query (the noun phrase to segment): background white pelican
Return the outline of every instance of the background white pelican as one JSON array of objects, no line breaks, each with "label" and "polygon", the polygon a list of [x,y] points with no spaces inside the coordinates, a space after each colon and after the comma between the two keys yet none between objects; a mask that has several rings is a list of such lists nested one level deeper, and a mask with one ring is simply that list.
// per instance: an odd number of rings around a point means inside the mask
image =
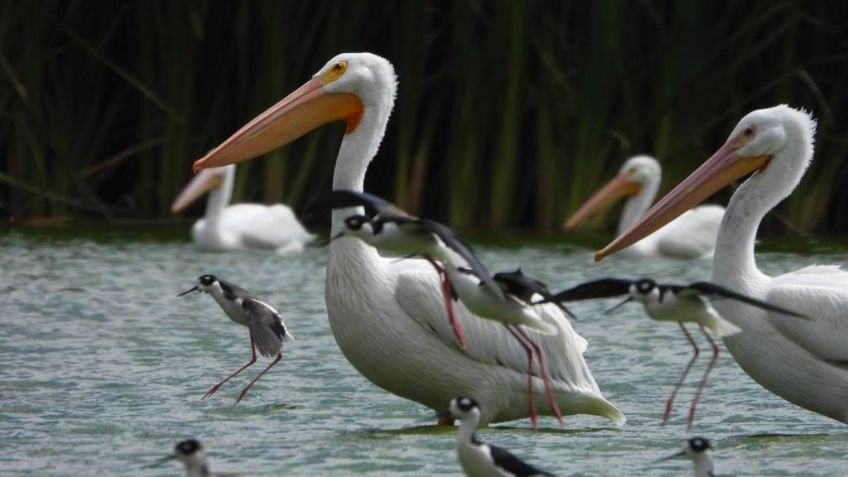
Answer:
[{"label": "background white pelican", "polygon": [[[524,352],[501,325],[472,316],[462,305],[455,308],[468,342],[465,349],[458,349],[446,315],[437,275],[425,260],[406,260],[399,262],[381,257],[374,248],[358,240],[334,240],[329,247],[325,295],[331,329],[343,354],[365,377],[385,390],[443,412],[450,400],[458,395],[471,396],[482,405],[481,423],[522,418],[528,415]],[[335,166],[332,188],[361,192],[368,163],[375,157],[393,107],[396,89],[396,76],[390,62],[370,53],[337,55],[305,84],[252,121],[194,165],[196,169],[219,166],[249,159],[288,143],[320,125],[336,120],[344,120],[347,126]],[[550,336],[532,334],[547,356],[558,404],[565,414],[596,414],[622,423],[623,417],[619,410],[604,399],[582,355],[587,342],[574,331],[566,318],[555,305],[540,306],[539,313],[558,327],[560,333]],[[337,208],[332,215],[332,235],[343,231],[345,218],[362,210]],[[551,414],[545,399],[538,399],[537,406],[545,414]],[[536,377],[537,388],[541,389],[541,381]]]},{"label": "background white pelican", "polygon": [[224,167],[204,170],[195,176],[181,192],[170,208],[173,213],[178,213],[208,191],[209,195],[204,218],[197,221],[192,228],[192,239],[203,249],[221,251],[251,249],[274,249],[280,253],[302,252],[305,244],[314,238],[299,222],[289,206],[282,204],[269,205],[257,204],[241,204],[229,205],[235,181],[235,164]]},{"label": "background white pelican", "polygon": [[709,159],[658,203],[628,231],[595,255],[598,260],[640,239],[731,182],[753,172],[751,176],[732,196],[719,232],[714,260],[713,282],[743,294],[806,315],[811,320],[801,320],[731,301],[715,301],[714,306],[721,315],[743,329],[742,333],[724,338],[727,347],[744,371],[765,388],[794,404],[848,424],[848,273],[837,266],[814,265],[774,277],[762,273],[756,266],[754,251],[757,228],[765,214],[791,193],[800,181],[812,158],[815,122],[807,112],[781,105],[751,112],[737,124],[726,143]]},{"label": "background white pelican", "polygon": [[[661,166],[655,158],[645,155],[631,157],[626,161],[615,178],[598,191],[573,214],[563,226],[564,230],[570,230],[575,228],[586,219],[621,197],[628,197],[617,226],[617,233],[622,234],[640,218],[649,208],[655,199],[661,180]],[[655,257],[660,256],[684,259],[707,257],[713,253],[717,234],[724,212],[724,207],[710,204],[694,208],[648,236],[621,251],[621,256],[629,258]]]}]

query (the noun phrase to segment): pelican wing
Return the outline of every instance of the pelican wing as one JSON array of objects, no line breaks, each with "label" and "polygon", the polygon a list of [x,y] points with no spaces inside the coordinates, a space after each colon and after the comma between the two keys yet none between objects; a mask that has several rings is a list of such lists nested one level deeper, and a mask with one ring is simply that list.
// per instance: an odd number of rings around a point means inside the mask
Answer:
[{"label": "pelican wing", "polygon": [[774,278],[766,299],[769,303],[802,313],[811,318],[807,320],[797,320],[778,313],[770,313],[769,317],[772,322],[782,333],[819,358],[844,366],[848,366],[848,273],[837,266],[818,266],[814,265],[795,271]]},{"label": "pelican wing", "polygon": [[[542,334],[529,329],[524,329],[532,339],[537,342],[544,354],[552,378],[574,389],[589,390],[601,394],[582,355],[587,348],[587,341],[576,332],[560,309],[553,304],[537,305],[540,317],[558,329],[558,333],[551,335]],[[521,374],[526,372],[526,356],[523,349],[503,324],[475,316],[464,307],[461,302],[453,302],[454,313],[464,333],[466,346],[462,351],[471,358],[483,362],[510,368]],[[400,272],[395,293],[396,300],[403,310],[423,327],[436,335],[449,346],[456,347],[456,340],[448,320],[438,278],[435,272],[427,269]]]},{"label": "pelican wing", "polygon": [[558,293],[542,301],[543,302],[555,301],[562,302],[614,297],[628,294],[630,286],[634,283],[631,279],[605,278],[597,280],[583,283],[571,288]]},{"label": "pelican wing", "polygon": [[727,298],[736,300],[765,310],[795,317],[809,319],[806,316],[791,310],[738,293],[710,282],[696,282],[686,286],[667,285],[667,286],[684,297],[690,294],[697,295],[702,295],[711,299],[722,298]]},{"label": "pelican wing", "polygon": [[725,208],[715,205],[704,205],[688,211],[658,231],[657,247],[659,252],[667,256],[684,258],[706,256],[711,254],[715,248],[716,238],[724,213]]}]

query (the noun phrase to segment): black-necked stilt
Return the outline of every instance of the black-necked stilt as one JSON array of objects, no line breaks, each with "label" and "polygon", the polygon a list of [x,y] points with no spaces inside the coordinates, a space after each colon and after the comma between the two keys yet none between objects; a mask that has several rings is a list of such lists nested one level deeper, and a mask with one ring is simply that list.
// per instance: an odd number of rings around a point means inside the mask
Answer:
[{"label": "black-necked stilt", "polygon": [[475,434],[480,418],[480,410],[476,401],[468,397],[458,397],[450,401],[449,410],[452,418],[460,420],[456,446],[459,462],[466,475],[470,477],[499,477],[512,476],[519,477],[542,476],[553,476],[553,474],[543,471],[528,464],[504,449],[493,445],[486,444],[478,440]]},{"label": "black-necked stilt", "polygon": [[686,441],[682,450],[674,454],[664,458],[659,459],[653,463],[679,458],[686,458],[694,462],[694,477],[716,477],[712,456],[712,447],[710,441],[702,437],[693,437]]},{"label": "black-necked stilt", "polygon": [[694,351],[693,355],[667,401],[663,419],[663,424],[670,418],[673,402],[678,391],[701,351],[684,325],[687,321],[697,323],[701,331],[712,348],[713,354],[690,407],[687,426],[692,426],[698,401],[702,393],[708,376],[715,364],[719,354],[719,348],[709,333],[722,337],[732,335],[742,331],[739,327],[721,317],[711,305],[708,299],[732,299],[756,307],[796,317],[805,318],[795,312],[743,295],[708,282],[697,282],[687,285],[660,284],[649,278],[635,280],[612,278],[607,278],[584,283],[559,293],[543,301],[571,301],[629,295],[624,301],[615,306],[611,310],[631,301],[636,301],[642,304],[649,317],[657,321],[672,321],[677,322]]},{"label": "black-necked stilt", "polygon": [[367,215],[355,214],[345,218],[345,229],[330,239],[332,240],[347,236],[352,236],[360,239],[380,250],[403,255],[420,255],[430,262],[439,275],[448,316],[459,344],[464,348],[464,340],[461,329],[456,321],[451,304],[451,293],[443,263],[460,263],[473,269],[493,294],[503,296],[500,288],[474,253],[470,245],[450,228],[436,221],[411,215],[390,202],[368,193],[342,190],[334,190],[320,201],[329,208],[338,208],[364,206]]},{"label": "black-necked stilt", "polygon": [[197,286],[177,295],[181,296],[194,291],[209,293],[224,311],[231,320],[241,325],[248,327],[251,344],[251,359],[248,363],[226,378],[209,389],[203,399],[210,397],[225,383],[255,363],[257,350],[265,357],[275,357],[271,364],[255,377],[248,385],[243,388],[236,399],[236,403],[240,402],[252,385],[282,358],[282,345],[284,341],[292,342],[294,339],[285,326],[280,313],[268,304],[253,297],[245,290],[229,282],[212,275],[204,275],[198,278]]},{"label": "black-necked stilt", "polygon": [[471,269],[463,267],[456,267],[450,263],[444,263],[447,276],[457,296],[469,310],[479,317],[502,323],[513,337],[517,340],[525,351],[527,356],[528,397],[532,427],[536,429],[537,415],[533,393],[533,355],[539,362],[540,373],[551,411],[562,425],[562,415],[554,396],[550,378],[542,351],[537,344],[521,327],[526,327],[547,335],[555,335],[559,330],[554,321],[544,319],[537,306],[532,303],[534,299],[551,298],[551,294],[544,283],[524,275],[520,269],[513,272],[496,273],[493,278],[503,293],[501,297],[495,296],[483,284],[479,276]]},{"label": "black-necked stilt", "polygon": [[210,472],[207,456],[201,443],[195,439],[188,439],[177,444],[174,449],[173,453],[160,459],[152,464],[145,466],[147,468],[157,467],[168,461],[176,459],[181,461],[185,465],[187,477],[238,477],[238,474]]}]

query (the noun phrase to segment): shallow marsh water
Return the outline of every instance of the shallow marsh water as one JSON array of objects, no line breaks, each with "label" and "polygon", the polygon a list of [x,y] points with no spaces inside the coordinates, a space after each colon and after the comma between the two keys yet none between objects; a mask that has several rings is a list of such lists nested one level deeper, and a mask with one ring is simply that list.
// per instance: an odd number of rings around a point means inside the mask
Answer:
[{"label": "shallow marsh water", "polygon": [[[360,376],[342,356],[331,335],[323,302],[326,250],[313,246],[301,255],[287,256],[253,252],[223,254],[203,253],[185,241],[134,240],[127,233],[108,240],[64,238],[57,240],[13,232],[0,238],[0,363],[0,475],[182,475],[182,467],[176,462],[152,470],[141,467],[170,452],[176,441],[195,436],[206,444],[214,469],[256,475],[461,475],[454,451],[454,430],[433,427],[432,411],[384,392]],[[686,432],[686,410],[707,359],[700,360],[679,396],[672,422],[660,426],[664,400],[687,361],[690,349],[676,326],[649,321],[638,306],[628,306],[609,316],[602,313],[612,302],[577,304],[575,329],[590,342],[586,358],[604,394],[628,416],[628,424],[620,429],[600,418],[569,415],[562,430],[552,418],[542,418],[542,431],[531,433],[527,419],[482,429],[481,436],[558,475],[689,475],[690,463],[680,460],[649,466],[650,461],[677,451],[685,437],[699,434],[714,440],[719,472],[740,475],[844,476],[848,457],[848,426],[792,406],[758,386],[723,352],[702,400],[694,429]],[[264,359],[209,400],[200,399],[209,387],[249,359],[247,330],[230,322],[208,295],[175,296],[203,273],[213,273],[234,281],[279,308],[297,341],[284,349],[284,359],[235,407],[232,402],[242,385],[269,362]],[[613,261],[590,267],[591,250],[549,242],[518,247],[480,247],[483,259],[495,270],[519,266],[558,289],[587,279],[613,275],[669,277],[681,281],[709,278],[710,261]],[[759,266],[771,274],[818,262],[846,264],[846,248],[823,248],[799,254],[788,251],[759,253]]]}]

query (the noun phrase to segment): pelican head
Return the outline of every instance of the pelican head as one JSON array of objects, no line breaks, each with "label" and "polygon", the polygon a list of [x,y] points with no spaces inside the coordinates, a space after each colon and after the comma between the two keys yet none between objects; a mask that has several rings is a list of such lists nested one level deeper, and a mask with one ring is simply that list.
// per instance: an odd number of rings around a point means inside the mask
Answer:
[{"label": "pelican head", "polygon": [[235,172],[235,165],[209,169],[200,172],[185,186],[173,203],[171,207],[171,212],[175,214],[181,212],[205,193],[216,190],[231,190]]},{"label": "pelican head", "polygon": [[[328,62],[309,80],[296,90],[247,124],[220,145],[194,164],[195,171],[248,160],[285,145],[318,127],[329,122],[342,121],[346,123],[346,132],[349,136],[356,131],[365,115],[389,115],[396,89],[396,78],[393,67],[386,59],[370,53],[345,53],[336,56]],[[369,111],[378,106],[389,109],[386,111]],[[392,101],[380,101],[387,95],[391,95]]]},{"label": "pelican head", "polygon": [[[780,105],[775,107],[753,111],[740,120],[724,144],[704,163],[649,210],[631,227],[594,256],[597,261],[638,241],[670,222],[686,211],[696,206],[725,186],[738,179],[753,174],[745,186],[767,188],[770,195],[784,198],[797,185],[812,156],[812,142],[815,130],[815,122],[807,112]],[[777,156],[781,156],[783,160],[771,162]],[[793,156],[801,159],[792,162]]]},{"label": "pelican head", "polygon": [[623,197],[634,197],[642,194],[649,195],[652,199],[658,188],[661,176],[661,168],[659,162],[652,157],[645,155],[640,155],[629,158],[623,165],[616,176],[599,190],[574,213],[563,225],[563,230],[571,230],[602,209]]}]

